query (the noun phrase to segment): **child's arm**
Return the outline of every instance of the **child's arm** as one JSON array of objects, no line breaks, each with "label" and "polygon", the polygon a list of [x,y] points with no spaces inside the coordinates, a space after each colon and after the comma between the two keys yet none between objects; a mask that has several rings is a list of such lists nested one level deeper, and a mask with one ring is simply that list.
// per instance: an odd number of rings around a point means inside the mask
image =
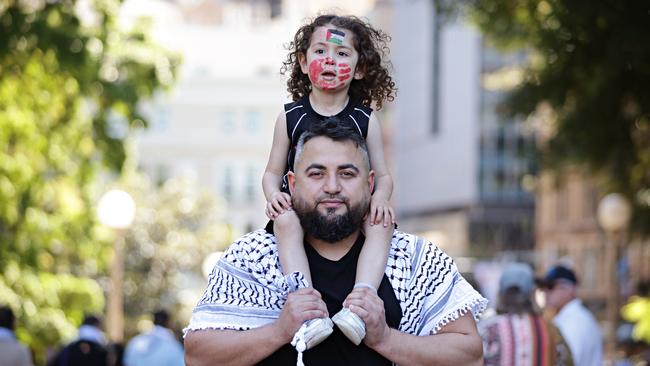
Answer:
[{"label": "child's arm", "polygon": [[388,169],[384,156],[383,141],[381,130],[379,122],[374,113],[371,113],[368,128],[367,142],[371,164],[371,168],[375,173],[375,190],[371,198],[370,217],[371,224],[378,224],[383,221],[384,226],[392,225],[397,221],[393,210],[389,203],[393,189],[393,181]]},{"label": "child's arm", "polygon": [[274,129],[273,140],[268,162],[262,180],[263,191],[267,201],[266,214],[270,219],[274,219],[285,210],[291,207],[291,203],[289,195],[280,191],[281,186],[290,144],[286,130],[286,117],[283,111],[277,117]]},{"label": "child's arm", "polygon": [[295,212],[290,210],[292,205],[290,195],[280,190],[286,165],[287,157],[290,146],[290,141],[287,135],[286,118],[284,111],[277,117],[274,131],[273,142],[269,158],[262,181],[264,193],[267,200],[266,214],[274,223],[273,229],[277,240],[278,252],[282,270],[285,275],[296,271],[301,272],[310,286],[312,282],[308,263],[303,244],[304,233]]}]

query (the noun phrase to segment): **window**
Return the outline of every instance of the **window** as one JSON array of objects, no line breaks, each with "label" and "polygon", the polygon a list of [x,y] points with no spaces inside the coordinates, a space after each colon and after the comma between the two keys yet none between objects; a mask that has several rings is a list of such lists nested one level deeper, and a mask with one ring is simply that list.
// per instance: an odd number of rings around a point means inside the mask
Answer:
[{"label": "window", "polygon": [[432,104],[431,102],[432,109],[431,113],[432,123],[432,132],[435,136],[439,133],[440,107],[441,106],[440,99],[441,79],[440,74],[441,44],[441,35],[443,24],[442,16],[438,12],[434,15],[433,36],[433,66],[432,74],[433,78],[432,83]]},{"label": "window", "polygon": [[222,192],[225,199],[230,203],[233,199],[234,194],[233,189],[233,174],[232,167],[229,166],[224,168],[223,175],[223,181]]},{"label": "window", "polygon": [[248,168],[246,180],[245,196],[248,203],[253,203],[256,198],[256,189],[259,179],[256,168],[252,166]]},{"label": "window", "polygon": [[254,135],[258,133],[261,119],[261,115],[260,111],[252,110],[247,113],[246,121],[246,125],[247,131],[250,135]]},{"label": "window", "polygon": [[234,132],[235,128],[235,116],[234,112],[230,111],[224,111],[221,116],[221,124],[222,130],[224,134],[231,134]]},{"label": "window", "polygon": [[166,132],[168,128],[169,122],[169,112],[168,108],[163,107],[159,107],[156,112],[153,122],[153,130],[157,132]]}]

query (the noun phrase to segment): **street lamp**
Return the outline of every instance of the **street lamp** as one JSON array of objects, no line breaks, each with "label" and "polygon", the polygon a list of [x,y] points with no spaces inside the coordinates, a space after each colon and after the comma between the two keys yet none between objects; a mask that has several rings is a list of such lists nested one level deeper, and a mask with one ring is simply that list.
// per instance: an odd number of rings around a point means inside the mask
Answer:
[{"label": "street lamp", "polygon": [[107,317],[106,322],[109,339],[114,342],[121,342],[123,339],[124,319],[123,312],[123,288],[124,235],[126,230],[130,227],[134,220],[136,207],[134,202],[130,195],[126,192],[121,190],[110,190],[103,195],[99,201],[97,213],[99,219],[102,224],[114,230],[115,234],[115,240],[113,245],[114,255],[110,270],[110,290],[108,294],[108,298]]},{"label": "street lamp", "polygon": [[631,208],[629,203],[625,197],[619,193],[610,193],[601,199],[598,206],[597,215],[597,220],[605,232],[607,237],[607,244],[606,249],[609,268],[609,272],[610,292],[614,298],[607,302],[607,319],[609,327],[607,334],[608,344],[610,354],[614,358],[616,347],[616,328],[620,306],[620,290],[618,274],[618,266],[620,258],[621,248],[623,246],[625,232],[629,224],[631,216]]}]

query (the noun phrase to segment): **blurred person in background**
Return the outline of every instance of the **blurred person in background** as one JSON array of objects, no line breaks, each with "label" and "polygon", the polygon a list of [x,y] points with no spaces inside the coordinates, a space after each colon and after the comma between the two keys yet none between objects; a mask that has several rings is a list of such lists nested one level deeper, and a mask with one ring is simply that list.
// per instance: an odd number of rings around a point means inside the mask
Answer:
[{"label": "blurred person in background", "polygon": [[545,291],[546,305],[555,315],[553,321],[570,347],[575,366],[590,366],[603,364],[603,340],[599,326],[591,312],[585,307],[577,296],[577,277],[571,269],[561,265],[557,265],[549,269],[544,278],[537,281],[539,286]]},{"label": "blurred person in background", "polygon": [[0,366],[32,366],[32,360],[31,355],[28,349],[17,341],[14,333],[15,325],[15,317],[13,311],[8,306],[2,306],[0,309]]},{"label": "blurred person in background", "polygon": [[167,311],[163,310],[158,310],[153,314],[154,324],[153,328],[147,332],[134,337],[127,345],[125,351],[123,360],[125,366],[180,366],[184,365],[184,353],[183,348],[170,329],[170,317]]},{"label": "blurred person in background", "polygon": [[91,315],[87,315],[79,329],[79,334],[77,339],[63,348],[48,365],[51,366],[108,366],[108,351],[106,347],[106,340],[102,331],[102,325],[101,321],[97,316]]},{"label": "blurred person in background", "polygon": [[501,365],[553,366],[566,365],[573,365],[569,348],[557,328],[549,321],[545,320],[533,305],[533,293],[535,288],[533,272],[530,266],[524,263],[511,263],[506,266],[500,277],[498,299],[496,314],[479,322],[478,327],[484,347],[484,365],[496,366]]}]

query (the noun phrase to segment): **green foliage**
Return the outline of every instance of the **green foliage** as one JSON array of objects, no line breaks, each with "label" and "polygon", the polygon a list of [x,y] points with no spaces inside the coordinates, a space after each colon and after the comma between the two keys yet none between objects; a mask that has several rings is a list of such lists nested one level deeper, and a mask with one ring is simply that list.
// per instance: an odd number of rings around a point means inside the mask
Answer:
[{"label": "green foliage", "polygon": [[100,172],[120,173],[125,157],[124,140],[131,128],[147,126],[137,107],[138,102],[171,83],[178,60],[151,42],[145,28],[139,26],[129,30],[118,29],[116,21],[120,0],[60,1],[28,1],[2,0],[0,4],[0,275],[0,301],[9,303],[19,316],[18,336],[34,349],[40,363],[45,345],[58,344],[72,336],[85,311],[103,311],[103,293],[94,278],[105,272],[110,255],[110,237],[103,236],[94,218],[97,199],[96,175]]},{"label": "green foliage", "polygon": [[541,106],[549,106],[553,116],[548,122],[551,134],[542,152],[544,166],[560,171],[568,165],[583,165],[603,180],[606,191],[617,191],[625,194],[634,204],[633,228],[639,233],[650,234],[650,26],[650,2],[639,0],[624,1],[608,0],[595,2],[562,0],[464,0],[463,5],[466,13],[492,43],[505,49],[522,48],[529,50],[530,62],[526,67],[524,80],[510,95],[504,110],[511,115],[530,116]]},{"label": "green foliage", "polygon": [[105,244],[93,237],[95,197],[91,186],[96,173],[107,167],[119,173],[125,157],[123,141],[130,127],[146,125],[136,106],[139,100],[151,96],[155,90],[172,82],[176,61],[151,43],[143,29],[135,29],[128,33],[118,30],[114,19],[120,2],[113,0],[97,0],[90,3],[86,12],[91,20],[82,22],[76,11],[78,4],[73,0],[50,2],[10,1],[0,4],[0,198],[0,270],[10,262],[50,271],[71,270],[76,273],[87,273],[103,269],[102,263],[88,267],[83,264]]},{"label": "green foliage", "polygon": [[632,336],[636,340],[645,342],[650,344],[650,298],[641,296],[633,296],[627,304],[621,309],[621,313],[624,319],[635,324]]},{"label": "green foliage", "polygon": [[36,356],[37,363],[43,363],[47,347],[71,340],[76,334],[76,329],[81,323],[85,313],[101,313],[104,306],[104,299],[103,290],[95,280],[64,274],[38,273],[30,269],[22,269],[14,262],[5,268],[0,277],[0,299],[14,310],[17,317],[17,326],[16,333],[19,340],[30,345]]},{"label": "green foliage", "polygon": [[203,259],[210,253],[225,249],[232,239],[232,235],[228,227],[222,223],[217,200],[210,192],[202,192],[187,180],[172,178],[157,188],[143,175],[130,175],[126,188],[135,200],[137,209],[135,221],[126,235],[125,252],[124,296],[127,337],[136,334],[137,319],[160,308],[172,311],[177,322],[187,324],[189,311],[196,303],[205,283],[201,270]]}]

